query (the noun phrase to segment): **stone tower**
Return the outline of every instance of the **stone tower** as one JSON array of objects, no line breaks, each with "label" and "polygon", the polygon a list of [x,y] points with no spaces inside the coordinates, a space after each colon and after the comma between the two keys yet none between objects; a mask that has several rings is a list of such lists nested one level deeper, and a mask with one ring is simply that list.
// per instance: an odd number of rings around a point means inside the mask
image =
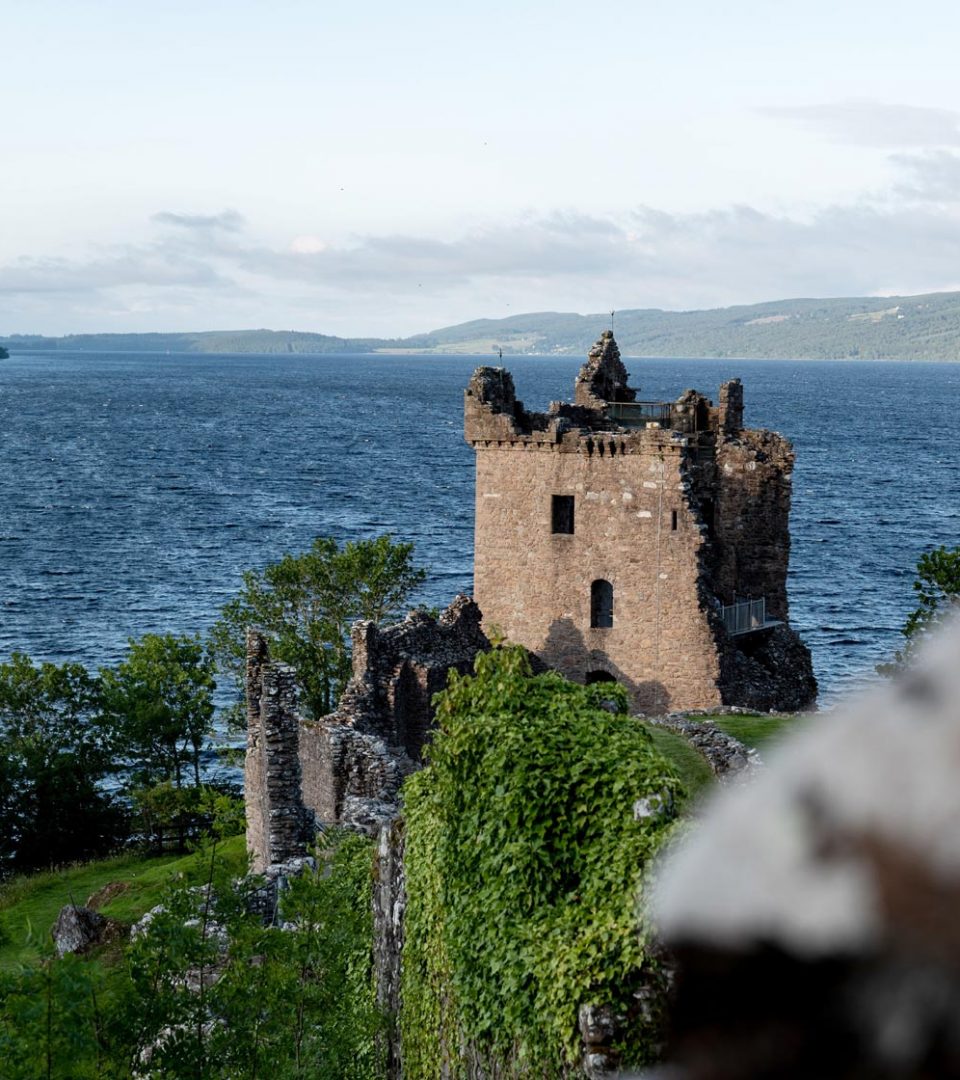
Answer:
[{"label": "stone tower", "polygon": [[743,428],[743,393],[739,379],[721,386],[718,406],[691,389],[672,402],[637,401],[611,331],[603,333],[576,379],[573,403],[552,403],[547,413],[529,413],[516,398],[512,376],[502,368],[478,367],[465,393],[465,438],[476,450],[475,596],[488,634],[494,629],[531,650],[547,664],[579,683],[613,679],[626,687],[636,710],[652,712],[730,705],[791,711],[814,703],[816,692],[809,651],[789,625],[786,587],[792,446],[778,433]]}]

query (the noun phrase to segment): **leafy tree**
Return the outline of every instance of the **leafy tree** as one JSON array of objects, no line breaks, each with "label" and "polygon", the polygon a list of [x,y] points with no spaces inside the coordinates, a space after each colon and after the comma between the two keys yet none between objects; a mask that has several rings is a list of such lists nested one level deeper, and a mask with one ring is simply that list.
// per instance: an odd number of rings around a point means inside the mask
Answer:
[{"label": "leafy tree", "polygon": [[110,731],[101,723],[101,683],[80,664],[34,664],[25,654],[15,653],[8,662],[0,664],[0,863],[26,869],[93,856],[110,849],[125,832],[125,814],[115,798],[103,789],[102,782],[114,769],[114,748]]},{"label": "leafy tree", "polygon": [[201,782],[201,757],[205,741],[210,733],[214,711],[213,693],[216,686],[212,656],[199,637],[147,634],[140,641],[130,640],[128,657],[116,667],[101,672],[104,714],[112,724],[131,769],[131,779],[139,786],[148,786],[166,781],[179,790],[190,780],[197,787]]},{"label": "leafy tree", "polygon": [[0,346],[0,359],[5,359],[9,358],[9,352],[7,348],[3,346]]},{"label": "leafy tree", "polygon": [[917,595],[918,605],[908,616],[902,632],[908,640],[926,632],[942,621],[950,610],[960,602],[960,547],[949,549],[942,546],[922,555],[917,564],[917,575],[912,587]]},{"label": "leafy tree", "polygon": [[425,580],[425,572],[412,564],[413,544],[395,543],[388,534],[375,539],[347,543],[342,547],[331,537],[317,537],[308,551],[296,555],[288,554],[262,570],[245,572],[241,592],[225,606],[210,635],[219,664],[242,679],[246,628],[255,625],[270,638],[273,656],[296,667],[304,694],[304,705],[314,717],[329,713],[350,673],[349,628],[356,619],[367,619],[379,622],[397,616],[413,591]]},{"label": "leafy tree", "polygon": [[917,606],[907,617],[901,632],[906,640],[904,647],[896,652],[893,663],[878,665],[877,669],[881,674],[892,675],[909,662],[912,651],[921,640],[960,605],[960,547],[951,548],[941,547],[925,553],[918,560],[913,588],[917,599]]}]

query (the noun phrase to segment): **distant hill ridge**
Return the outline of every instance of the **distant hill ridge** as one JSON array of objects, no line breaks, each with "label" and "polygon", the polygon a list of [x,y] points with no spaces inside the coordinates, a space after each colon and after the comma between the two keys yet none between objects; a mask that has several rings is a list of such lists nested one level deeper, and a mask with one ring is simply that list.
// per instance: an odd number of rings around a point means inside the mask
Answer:
[{"label": "distant hill ridge", "polygon": [[[960,360],[960,292],[881,298],[793,299],[707,310],[675,312],[656,309],[623,310],[615,313],[615,333],[623,354],[630,356],[708,358],[712,357],[842,359]],[[28,335],[0,336],[0,343],[15,354],[35,350],[140,351],[217,354],[257,353],[276,354],[314,354],[380,352],[417,352],[487,354],[501,347],[505,354],[583,355],[610,321],[609,313],[584,315],[541,311],[498,319],[480,319],[402,339],[347,338],[304,332],[250,330],[185,333],[72,335],[56,338]]]}]

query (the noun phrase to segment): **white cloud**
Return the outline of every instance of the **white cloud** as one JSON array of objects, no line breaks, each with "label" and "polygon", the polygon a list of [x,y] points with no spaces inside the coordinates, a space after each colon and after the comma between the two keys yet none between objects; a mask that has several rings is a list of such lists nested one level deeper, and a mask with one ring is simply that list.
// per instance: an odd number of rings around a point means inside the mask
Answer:
[{"label": "white cloud", "polygon": [[851,100],[802,106],[761,108],[760,112],[768,116],[799,123],[835,141],[851,145],[886,148],[960,146],[960,113],[949,109],[885,103],[868,100]]},{"label": "white cloud", "polygon": [[401,335],[475,317],[545,309],[590,310],[636,307],[694,308],[790,297],[926,291],[955,287],[960,255],[960,175],[960,156],[940,150],[891,157],[907,178],[876,198],[828,206],[806,216],[767,213],[745,205],[682,215],[644,206],[625,214],[602,216],[570,212],[527,215],[441,239],[401,233],[361,236],[337,244],[305,233],[282,244],[261,243],[235,210],[212,215],[158,213],[153,220],[163,227],[151,242],[99,250],[88,259],[21,258],[0,267],[0,329],[7,330],[12,312],[28,311],[33,324],[15,329],[50,331],[44,310],[62,331],[72,312],[78,324],[94,329],[151,329],[273,325],[359,335]]}]

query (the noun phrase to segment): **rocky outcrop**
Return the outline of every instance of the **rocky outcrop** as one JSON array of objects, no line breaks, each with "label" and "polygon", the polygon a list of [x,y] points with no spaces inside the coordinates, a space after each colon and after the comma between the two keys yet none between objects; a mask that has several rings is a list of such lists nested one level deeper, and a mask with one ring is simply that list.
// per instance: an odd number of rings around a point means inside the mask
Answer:
[{"label": "rocky outcrop", "polygon": [[816,698],[818,690],[809,649],[791,627],[784,625],[764,631],[734,638],[723,634],[720,655],[720,686],[723,699],[742,707],[762,712],[796,712],[809,709]]}]

